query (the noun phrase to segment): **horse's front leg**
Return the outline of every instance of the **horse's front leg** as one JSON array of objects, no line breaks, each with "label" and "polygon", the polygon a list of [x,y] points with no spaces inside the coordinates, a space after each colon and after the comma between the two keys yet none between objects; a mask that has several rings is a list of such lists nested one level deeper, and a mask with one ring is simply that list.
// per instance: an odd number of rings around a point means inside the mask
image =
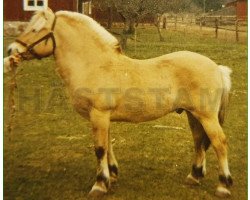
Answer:
[{"label": "horse's front leg", "polygon": [[110,121],[110,112],[108,111],[104,111],[104,112],[93,109],[90,113],[90,119],[92,124],[94,141],[95,151],[95,152],[97,159],[97,172],[96,181],[91,190],[89,194],[89,197],[99,198],[100,197],[107,193],[108,190],[110,186],[110,175],[108,163],[108,136]]}]

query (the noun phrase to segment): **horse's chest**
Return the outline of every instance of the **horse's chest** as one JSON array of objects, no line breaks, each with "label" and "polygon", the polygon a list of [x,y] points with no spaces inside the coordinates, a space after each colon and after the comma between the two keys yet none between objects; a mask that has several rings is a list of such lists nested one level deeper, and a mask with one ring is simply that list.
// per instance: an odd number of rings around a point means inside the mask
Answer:
[{"label": "horse's chest", "polygon": [[82,96],[75,96],[72,98],[72,102],[75,109],[80,115],[87,119],[89,119],[89,115],[91,104],[90,100],[86,97]]}]

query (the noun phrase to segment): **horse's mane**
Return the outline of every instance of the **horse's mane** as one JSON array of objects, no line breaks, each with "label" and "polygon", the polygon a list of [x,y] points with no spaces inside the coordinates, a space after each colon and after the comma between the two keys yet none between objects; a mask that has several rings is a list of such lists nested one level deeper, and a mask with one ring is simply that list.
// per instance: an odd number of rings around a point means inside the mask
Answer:
[{"label": "horse's mane", "polygon": [[96,33],[95,37],[96,36],[100,38],[100,41],[103,41],[103,44],[108,45],[112,48],[119,52],[121,51],[120,46],[118,40],[110,33],[103,27],[90,17],[79,13],[67,11],[59,11],[55,13],[58,16],[62,16],[66,17],[75,21],[84,23],[85,26],[87,26]]}]

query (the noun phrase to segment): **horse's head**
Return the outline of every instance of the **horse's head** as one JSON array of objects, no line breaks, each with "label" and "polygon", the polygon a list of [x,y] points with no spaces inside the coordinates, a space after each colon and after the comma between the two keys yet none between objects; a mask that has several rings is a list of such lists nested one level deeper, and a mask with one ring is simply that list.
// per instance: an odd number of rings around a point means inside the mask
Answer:
[{"label": "horse's head", "polygon": [[52,10],[48,8],[47,10],[41,11],[36,12],[32,18],[31,19],[26,29],[15,41],[16,42],[11,43],[8,48],[8,53],[9,55],[16,54],[16,53],[20,54],[23,59],[27,59],[38,58],[38,59],[52,55],[54,53],[56,42],[55,44],[55,39],[53,34],[53,30],[55,26],[56,19],[55,15],[52,11]]}]

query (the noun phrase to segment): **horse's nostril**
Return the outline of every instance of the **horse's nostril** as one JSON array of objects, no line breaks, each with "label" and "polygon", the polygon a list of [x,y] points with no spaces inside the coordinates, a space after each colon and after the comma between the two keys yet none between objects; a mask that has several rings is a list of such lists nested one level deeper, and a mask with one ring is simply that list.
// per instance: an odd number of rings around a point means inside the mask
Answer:
[{"label": "horse's nostril", "polygon": [[7,54],[8,52],[8,56],[10,56],[12,51],[11,49],[12,48],[8,49]]}]

